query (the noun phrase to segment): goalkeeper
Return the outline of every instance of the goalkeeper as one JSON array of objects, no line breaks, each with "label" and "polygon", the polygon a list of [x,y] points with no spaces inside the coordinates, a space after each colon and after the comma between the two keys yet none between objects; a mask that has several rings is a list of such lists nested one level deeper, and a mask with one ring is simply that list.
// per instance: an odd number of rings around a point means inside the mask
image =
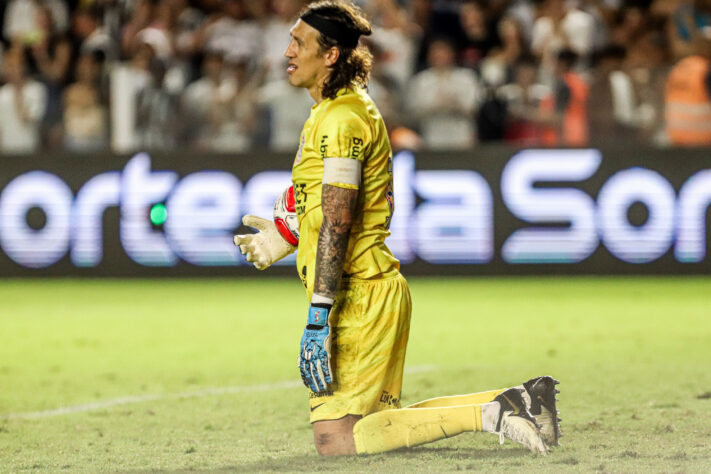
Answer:
[{"label": "goalkeeper", "polygon": [[[304,126],[293,165],[292,178],[300,233],[296,266],[307,292],[310,303],[300,347],[299,366],[304,384],[310,389],[310,414],[317,451],[323,455],[334,455],[381,452],[430,442],[468,431],[487,431],[511,438],[534,452],[546,453],[549,445],[556,445],[559,434],[555,404],[555,379],[540,376],[512,389],[432,399],[401,409],[400,398],[412,303],[407,283],[399,271],[399,262],[384,244],[393,212],[392,154],[384,121],[366,91],[372,59],[367,49],[357,46],[361,35],[370,35],[371,27],[355,6],[345,2],[324,1],[308,5],[291,30],[291,41],[287,49],[289,83],[307,89],[315,102]],[[246,215],[243,223],[258,230],[257,234],[235,235],[235,244],[260,271],[297,249],[283,240],[272,221]]]}]

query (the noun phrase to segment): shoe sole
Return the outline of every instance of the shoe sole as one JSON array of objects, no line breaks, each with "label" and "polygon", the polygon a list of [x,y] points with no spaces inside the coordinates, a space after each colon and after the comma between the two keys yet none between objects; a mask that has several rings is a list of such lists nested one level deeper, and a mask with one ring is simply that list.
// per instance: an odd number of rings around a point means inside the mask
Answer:
[{"label": "shoe sole", "polygon": [[501,431],[505,437],[520,444],[533,453],[547,455],[549,450],[545,443],[537,426],[532,421],[517,415],[505,413]]},{"label": "shoe sole", "polygon": [[524,388],[530,399],[530,406],[529,410],[540,426],[542,437],[548,446],[559,446],[559,440],[562,436],[560,424],[559,412],[556,405],[557,400],[556,395],[561,392],[555,387],[561,382],[550,376],[543,376],[529,380],[523,384]]},{"label": "shoe sole", "polygon": [[[549,449],[544,440],[535,419],[526,407],[526,403],[521,394],[522,390],[513,388],[503,392],[493,400],[498,401],[501,407],[496,429],[499,434],[508,438],[522,445],[534,453],[547,454]],[[500,441],[503,445],[503,436]]]}]

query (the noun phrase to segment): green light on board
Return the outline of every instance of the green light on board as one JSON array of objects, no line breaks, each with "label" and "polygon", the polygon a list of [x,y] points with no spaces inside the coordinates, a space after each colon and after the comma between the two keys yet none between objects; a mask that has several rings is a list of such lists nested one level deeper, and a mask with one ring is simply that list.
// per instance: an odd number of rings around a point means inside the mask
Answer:
[{"label": "green light on board", "polygon": [[166,207],[163,203],[159,203],[154,205],[151,209],[150,214],[150,219],[153,225],[163,225],[167,218],[167,212]]}]

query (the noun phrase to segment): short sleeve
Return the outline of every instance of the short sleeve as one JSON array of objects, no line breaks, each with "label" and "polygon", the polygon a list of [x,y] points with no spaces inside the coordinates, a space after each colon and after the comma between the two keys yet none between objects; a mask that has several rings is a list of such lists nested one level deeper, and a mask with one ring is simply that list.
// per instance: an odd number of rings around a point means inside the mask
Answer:
[{"label": "short sleeve", "polygon": [[370,148],[371,138],[371,132],[367,122],[356,106],[351,106],[347,104],[339,104],[329,109],[319,125],[317,133],[317,148],[321,158],[351,158],[363,161],[366,151]]}]

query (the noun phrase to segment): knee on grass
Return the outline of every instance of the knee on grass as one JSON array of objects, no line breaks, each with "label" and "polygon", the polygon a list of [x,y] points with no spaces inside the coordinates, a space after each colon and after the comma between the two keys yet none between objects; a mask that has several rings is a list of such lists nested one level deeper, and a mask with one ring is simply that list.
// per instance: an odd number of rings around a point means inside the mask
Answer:
[{"label": "knee on grass", "polygon": [[353,435],[353,427],[360,417],[349,415],[338,420],[331,420],[316,422],[313,424],[314,436],[314,441],[318,454],[325,456],[354,455],[356,452],[355,443]]}]

